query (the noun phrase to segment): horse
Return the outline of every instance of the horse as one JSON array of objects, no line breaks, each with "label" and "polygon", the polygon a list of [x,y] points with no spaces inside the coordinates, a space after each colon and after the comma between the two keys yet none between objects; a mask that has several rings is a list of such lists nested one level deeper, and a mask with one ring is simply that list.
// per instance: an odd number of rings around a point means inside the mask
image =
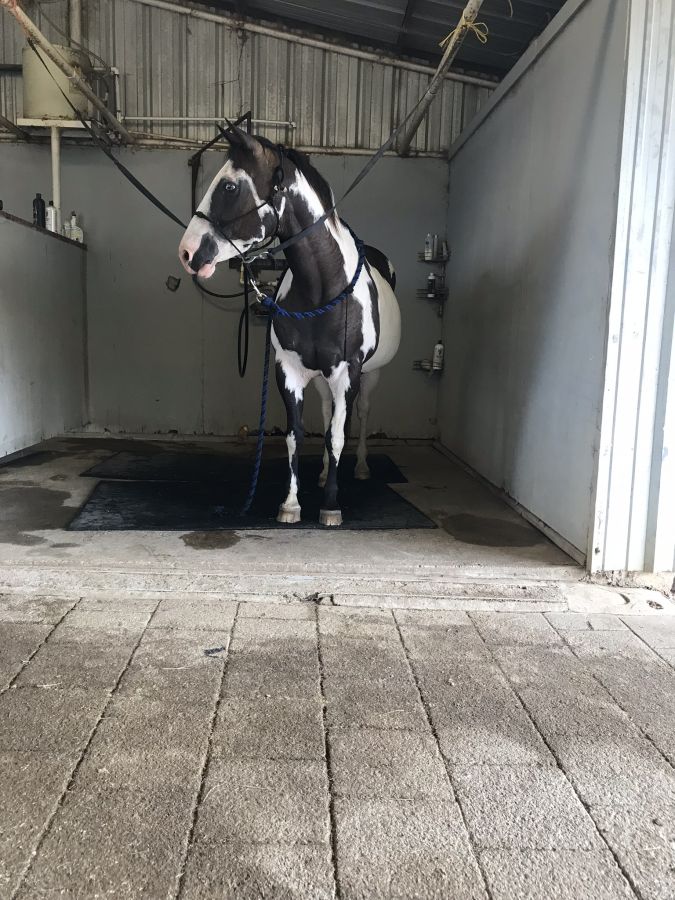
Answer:
[{"label": "horse", "polygon": [[323,469],[319,482],[324,490],[319,522],[326,527],[343,524],[338,495],[338,468],[345,441],[345,432],[355,398],[360,421],[355,478],[364,480],[370,477],[367,456],[367,424],[372,392],[379,378],[381,368],[392,360],[400,344],[401,322],[399,306],[394,291],[396,281],[393,267],[382,251],[362,245],[363,263],[360,259],[359,242],[335,210],[332,189],[305,154],[231,127],[224,133],[229,145],[228,159],[216,175],[187,226],[179,246],[179,258],[187,273],[209,279],[218,264],[279,239],[283,243],[298,238],[284,249],[287,265],[274,299],[277,306],[294,313],[312,313],[344,293],[359,272],[351,292],[325,314],[304,318],[274,316],[271,335],[275,356],[276,381],[286,409],[289,475],[286,496],[279,508],[277,521],[291,525],[302,520],[299,499],[299,455],[304,436],[303,409],[305,388],[313,381],[321,398],[325,437]]}]

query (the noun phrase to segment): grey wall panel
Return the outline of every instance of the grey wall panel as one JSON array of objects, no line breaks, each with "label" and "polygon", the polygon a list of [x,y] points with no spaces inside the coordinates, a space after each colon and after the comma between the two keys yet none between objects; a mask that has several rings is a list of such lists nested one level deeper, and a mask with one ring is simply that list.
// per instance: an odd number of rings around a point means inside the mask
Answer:
[{"label": "grey wall panel", "polygon": [[584,553],[587,543],[597,453],[610,280],[610,255],[615,231],[626,34],[626,8],[609,0],[590,0],[451,159],[448,231],[452,254],[449,269],[450,300],[445,325],[447,363],[441,386],[439,413],[443,443]]},{"label": "grey wall panel", "polygon": [[[90,0],[85,6],[84,43],[109,64],[120,68],[121,109],[128,116],[234,116],[251,107],[256,118],[297,122],[296,142],[299,146],[362,149],[376,149],[425,90],[429,79],[425,74],[349,57],[339,52],[307,47],[263,35],[238,32],[227,26],[145,6],[130,0]],[[489,89],[447,81],[412,145],[415,150],[437,153],[445,151],[489,94]],[[214,135],[214,125],[139,122],[131,125],[134,130],[204,141]],[[0,16],[0,62],[20,62],[24,37],[11,16]],[[20,77],[0,75],[0,111],[13,118],[21,114]],[[43,8],[57,27],[67,30],[67,0],[46,3]],[[27,7],[50,40],[62,40],[35,5]],[[291,134],[284,129],[260,126],[257,130],[273,139],[288,141]]]},{"label": "grey wall panel", "polygon": [[[89,361],[91,390],[90,418],[95,428],[126,432],[161,433],[165,432],[236,434],[241,425],[257,427],[263,330],[254,326],[249,374],[242,382],[236,372],[236,332],[240,301],[229,302],[232,312],[224,313],[204,302],[180,267],[176,255],[181,231],[127,184],[101,152],[93,148],[63,146],[62,205],[81,214],[89,247],[88,272]],[[397,271],[397,291],[403,314],[403,339],[398,356],[386,370],[373,403],[372,430],[399,437],[435,437],[437,381],[411,369],[412,360],[429,356],[440,334],[440,322],[432,306],[416,298],[416,289],[424,286],[428,268],[416,259],[427,231],[444,232],[447,207],[447,164],[441,160],[384,158],[340,210],[363,239],[380,247],[391,259]],[[29,217],[34,191],[50,192],[49,148],[0,143],[0,193],[8,211]],[[190,182],[186,151],[124,151],[121,158],[142,181],[180,215],[188,216]],[[357,156],[315,156],[315,162],[339,194],[353,178],[362,162]],[[200,190],[204,189],[223,160],[223,153],[207,153]],[[308,430],[321,430],[318,400],[311,388],[307,414]],[[285,427],[283,409],[272,386],[269,424]],[[226,269],[218,277],[216,290],[235,291],[236,274]],[[183,280],[176,294],[164,287],[168,274],[178,274]]]},{"label": "grey wall panel", "polygon": [[0,216],[0,322],[0,457],[32,445],[44,439],[82,426],[84,406],[84,330],[85,250]]}]

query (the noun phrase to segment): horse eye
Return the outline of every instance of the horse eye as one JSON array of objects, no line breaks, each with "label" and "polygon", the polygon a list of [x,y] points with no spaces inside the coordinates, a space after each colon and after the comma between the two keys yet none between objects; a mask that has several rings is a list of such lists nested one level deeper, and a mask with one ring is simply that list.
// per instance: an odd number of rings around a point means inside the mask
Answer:
[{"label": "horse eye", "polygon": [[227,182],[225,185],[225,189],[228,191],[235,191],[236,189],[236,184],[232,182]]}]

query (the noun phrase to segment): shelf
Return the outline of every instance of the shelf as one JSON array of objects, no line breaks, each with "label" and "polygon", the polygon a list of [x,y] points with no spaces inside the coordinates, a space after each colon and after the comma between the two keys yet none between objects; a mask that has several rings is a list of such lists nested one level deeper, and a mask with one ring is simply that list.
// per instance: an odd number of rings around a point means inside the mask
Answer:
[{"label": "shelf", "polygon": [[416,293],[418,301],[419,300],[425,299],[431,302],[443,303],[447,301],[448,297],[448,291],[447,287],[442,289],[438,289],[434,292],[433,296],[429,296],[426,289],[417,289]]},{"label": "shelf", "polygon": [[21,218],[2,210],[0,213],[0,218],[38,232],[50,238],[53,238],[79,248],[83,250],[87,250],[87,244],[74,241],[64,235],[49,230],[38,226],[27,220]]},{"label": "shelf", "polygon": [[430,264],[434,264],[439,265],[447,263],[449,261],[450,255],[442,257],[438,257],[431,259],[426,259],[423,251],[418,251],[418,261],[423,262]]}]

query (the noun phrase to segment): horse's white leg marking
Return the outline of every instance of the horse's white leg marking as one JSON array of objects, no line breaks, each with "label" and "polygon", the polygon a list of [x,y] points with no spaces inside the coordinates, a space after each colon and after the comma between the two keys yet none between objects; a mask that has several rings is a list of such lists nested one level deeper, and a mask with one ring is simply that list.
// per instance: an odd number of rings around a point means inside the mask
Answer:
[{"label": "horse's white leg marking", "polygon": [[[334,464],[337,470],[345,441],[345,428],[347,409],[347,395],[350,389],[349,365],[343,361],[336,366],[328,380],[333,399],[333,409],[330,424],[331,445],[330,452],[333,458]],[[337,526],[342,524],[342,515],[339,509],[321,509],[319,518],[320,524],[327,526]],[[333,486],[337,489],[337,483]]]},{"label": "horse's white leg marking", "polygon": [[286,440],[288,452],[289,464],[291,471],[289,492],[285,500],[281,505],[278,512],[277,521],[286,524],[295,524],[301,520],[301,508],[299,504],[297,496],[298,486],[297,479],[292,469],[294,457],[297,450],[297,444],[295,435],[292,431],[287,434]]},{"label": "horse's white leg marking", "polygon": [[[331,421],[333,403],[331,390],[325,378],[319,376],[313,381],[316,389],[320,396],[321,400],[324,434],[327,432]],[[325,486],[328,474],[329,462],[328,451],[324,446],[323,463],[323,468],[318,483],[321,487]]]},{"label": "horse's white leg marking", "polygon": [[360,480],[367,480],[370,476],[370,471],[367,462],[367,425],[370,406],[370,397],[372,392],[379,380],[381,370],[377,369],[370,372],[362,373],[360,384],[360,389],[357,401],[360,424],[359,439],[357,449],[357,459],[355,471],[355,477]]},{"label": "horse's white leg marking", "polygon": [[277,519],[280,523],[291,524],[299,522],[301,518],[301,509],[298,499],[298,455],[304,434],[302,418],[304,391],[308,383],[317,373],[307,369],[303,366],[299,355],[294,351],[287,351],[280,347],[273,329],[272,334],[277,363],[277,377],[286,408],[288,420],[287,436],[286,440],[289,460],[289,491],[286,499],[279,508]]}]

